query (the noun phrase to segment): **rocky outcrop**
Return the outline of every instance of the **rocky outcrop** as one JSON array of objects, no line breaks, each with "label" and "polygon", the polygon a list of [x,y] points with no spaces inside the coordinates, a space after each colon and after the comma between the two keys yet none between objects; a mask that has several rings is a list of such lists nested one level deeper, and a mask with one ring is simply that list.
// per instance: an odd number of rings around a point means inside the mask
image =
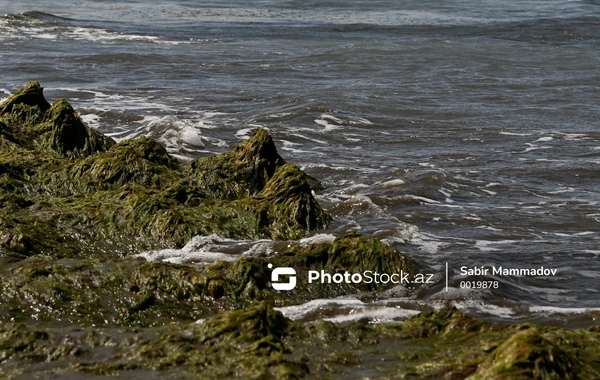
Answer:
[{"label": "rocky outcrop", "polygon": [[249,140],[241,143],[230,152],[199,160],[192,161],[186,165],[186,171],[198,186],[214,197],[224,199],[236,199],[259,194],[276,172],[285,162],[278,153],[273,140],[266,130],[258,129]]},{"label": "rocky outcrop", "polygon": [[101,134],[85,125],[68,102],[63,99],[58,100],[51,107],[43,95],[43,89],[38,82],[31,82],[5,101],[0,107],[0,117],[5,121],[2,125],[3,135],[10,141],[25,148],[34,149],[40,149],[47,148],[61,156],[75,158],[84,157],[101,151],[105,151],[115,144],[114,140]]},{"label": "rocky outcrop", "polygon": [[225,237],[248,238],[297,239],[326,226],[330,219],[314,198],[306,175],[293,164],[286,164],[277,152],[274,142],[265,130],[258,129],[252,137],[230,152],[183,164],[172,158],[161,144],[147,138],[117,143],[85,125],[66,100],[58,100],[51,107],[43,96],[42,87],[36,82],[32,82],[0,105],[0,174],[5,180],[0,187],[0,206],[8,217],[0,220],[3,230],[0,236],[0,255],[13,255],[20,257],[42,253],[63,257],[79,252],[85,255],[113,252],[120,254],[161,247],[180,247],[195,235],[217,233]]}]

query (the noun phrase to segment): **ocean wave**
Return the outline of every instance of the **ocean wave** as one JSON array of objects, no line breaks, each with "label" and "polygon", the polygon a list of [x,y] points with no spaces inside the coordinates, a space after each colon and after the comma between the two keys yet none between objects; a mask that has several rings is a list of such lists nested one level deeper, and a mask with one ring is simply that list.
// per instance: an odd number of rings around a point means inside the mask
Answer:
[{"label": "ocean wave", "polygon": [[215,42],[213,41],[197,39],[175,40],[155,35],[121,32],[91,25],[87,22],[58,16],[48,13],[37,11],[31,11],[18,14],[10,14],[0,17],[0,41],[28,39],[37,39],[73,41],[88,41],[103,44],[114,44],[134,41],[170,45]]}]

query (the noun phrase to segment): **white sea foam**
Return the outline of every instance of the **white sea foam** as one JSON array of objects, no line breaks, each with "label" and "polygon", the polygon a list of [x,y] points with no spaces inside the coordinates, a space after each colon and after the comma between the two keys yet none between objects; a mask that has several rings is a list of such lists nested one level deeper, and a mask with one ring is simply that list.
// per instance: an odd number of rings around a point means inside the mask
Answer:
[{"label": "white sea foam", "polygon": [[565,140],[572,141],[577,141],[588,140],[592,139],[586,134],[574,133],[564,133],[563,135],[563,139]]},{"label": "white sea foam", "polygon": [[297,133],[291,133],[288,135],[297,137],[310,141],[320,144],[324,145],[328,145],[330,144],[326,141],[317,139],[304,135]]},{"label": "white sea foam", "polygon": [[96,114],[86,114],[84,115],[80,115],[81,120],[86,124],[91,127],[96,128],[98,127],[100,119],[100,116]]},{"label": "white sea foam", "polygon": [[34,39],[57,40],[87,41],[104,44],[112,44],[133,41],[172,45],[196,43],[207,41],[193,39],[183,40],[171,40],[162,38],[157,36],[127,33],[112,31],[103,28],[79,26],[59,25],[30,17],[27,21],[17,22],[5,18],[0,20],[0,41],[12,39]]},{"label": "white sea foam", "polygon": [[453,303],[457,309],[464,311],[471,311],[475,310],[480,313],[483,313],[507,319],[512,318],[516,316],[515,311],[512,309],[507,307],[503,307],[485,302],[470,300],[466,301],[459,301]]},{"label": "white sea foam", "polygon": [[410,318],[421,313],[419,311],[407,309],[403,309],[398,307],[373,307],[369,308],[365,308],[361,310],[357,310],[347,314],[323,319],[335,323],[341,323],[350,321],[367,320],[371,323],[391,323]]},{"label": "white sea foam", "polygon": [[482,251],[487,252],[491,252],[500,250],[494,246],[503,245],[509,245],[514,244],[519,242],[515,240],[503,240],[493,241],[481,240],[477,240],[475,243],[475,247]]},{"label": "white sea foam", "polygon": [[547,306],[530,306],[529,311],[533,313],[552,314],[564,314],[568,315],[577,314],[583,314],[595,312],[600,312],[600,308],[566,308]]},{"label": "white sea foam", "polygon": [[409,194],[405,195],[403,195],[399,197],[400,199],[415,200],[421,201],[426,203],[429,204],[440,204],[440,202],[435,200],[420,196],[413,195]]},{"label": "white sea foam", "polygon": [[144,134],[148,134],[152,136],[156,136],[161,143],[163,143],[168,150],[177,152],[182,146],[182,144],[187,144],[193,147],[205,147],[198,131],[197,125],[199,122],[186,119],[180,119],[176,116],[170,115],[165,117],[153,116],[145,116],[141,121],[137,122],[138,128],[143,130]]},{"label": "white sea foam", "polygon": [[330,234],[316,234],[310,237],[306,238],[304,238],[299,240],[299,243],[304,246],[312,244],[325,243],[333,242],[336,238],[334,235]]},{"label": "white sea foam", "polygon": [[497,192],[492,191],[485,189],[483,189],[479,188],[483,191],[489,194],[490,195],[497,195]]},{"label": "white sea foam", "polygon": [[325,128],[321,131],[324,132],[328,132],[342,128],[341,127],[341,126],[336,124],[332,124],[327,121],[328,120],[319,119],[315,119],[314,122],[324,127]]},{"label": "white sea foam", "polygon": [[330,310],[334,308],[339,311],[342,310],[352,310],[363,307],[364,303],[356,298],[346,297],[345,298],[331,299],[320,299],[312,300],[303,304],[278,308],[277,309],[290,319],[298,320],[303,319],[312,314],[325,310]]},{"label": "white sea foam", "polygon": [[142,257],[149,261],[161,261],[182,264],[209,264],[218,260],[229,261],[233,261],[243,256],[270,256],[273,252],[272,245],[270,240],[239,240],[223,238],[215,234],[207,236],[195,236],[182,249],[168,249],[148,251],[135,255],[138,257]]},{"label": "white sea foam", "polygon": [[329,315],[323,320],[339,323],[349,321],[363,320],[366,319],[374,323],[388,323],[411,317],[420,313],[419,311],[378,305],[374,303],[366,303],[352,297],[345,297],[333,299],[318,299],[299,305],[277,308],[280,311],[287,317],[294,320],[301,320],[309,318],[315,318],[324,315]]},{"label": "white sea foam", "polygon": [[245,140],[251,137],[253,132],[257,127],[253,127],[255,126],[248,128],[243,128],[236,131],[235,135],[238,139],[242,139]]},{"label": "white sea foam", "polygon": [[524,133],[508,132],[502,131],[498,133],[502,135],[517,136],[530,136],[534,134],[530,133]]},{"label": "white sea foam", "polygon": [[393,179],[381,183],[381,186],[388,188],[400,186],[405,184],[406,183],[404,180],[400,179]]},{"label": "white sea foam", "polygon": [[219,252],[210,252],[200,251],[198,252],[188,251],[184,249],[180,250],[174,249],[168,249],[157,251],[149,251],[138,254],[137,257],[142,257],[149,261],[157,261],[168,262],[178,264],[191,264],[204,263],[208,264],[219,260],[224,261],[233,261],[240,257],[239,256],[226,254]]}]

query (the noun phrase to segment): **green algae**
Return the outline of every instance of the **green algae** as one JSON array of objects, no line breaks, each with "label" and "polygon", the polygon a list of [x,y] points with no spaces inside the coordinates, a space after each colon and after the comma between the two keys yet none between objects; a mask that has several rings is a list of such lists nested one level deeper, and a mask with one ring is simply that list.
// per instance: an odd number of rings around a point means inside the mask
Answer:
[{"label": "green algae", "polygon": [[[374,325],[357,322],[335,323],[323,321],[300,323],[287,319],[267,302],[257,302],[247,307],[219,313],[198,323],[122,329],[91,327],[45,327],[0,321],[0,374],[52,374],[57,377],[71,378],[76,374],[123,376],[141,376],[149,371],[173,378],[314,379],[344,378],[351,379],[375,378],[380,379],[596,379],[600,373],[596,352],[600,339],[600,334],[587,330],[573,330],[528,324],[516,325],[496,325],[477,321],[450,307],[437,311],[424,312],[403,322]],[[143,296],[138,308],[150,307],[156,300]]]},{"label": "green algae", "polygon": [[308,369],[302,360],[293,360],[287,357],[288,350],[283,340],[288,333],[293,323],[264,303],[258,303],[246,309],[227,312],[211,318],[198,325],[188,325],[176,330],[171,328],[163,329],[157,338],[143,343],[131,350],[114,355],[114,362],[108,366],[104,364],[88,365],[85,371],[93,373],[105,373],[109,368],[113,371],[122,370],[125,364],[132,368],[148,368],[161,371],[176,369],[186,370],[189,377],[204,379],[221,378],[274,379],[305,379]]},{"label": "green algae", "polygon": [[180,247],[195,235],[216,233],[226,237],[256,239],[260,238],[287,239],[301,238],[327,225],[330,219],[313,197],[308,176],[292,164],[286,164],[277,152],[274,142],[265,130],[260,129],[249,139],[230,152],[183,164],[172,158],[162,145],[151,139],[145,138],[117,143],[85,125],[68,102],[61,99],[50,105],[43,96],[43,89],[38,82],[31,82],[0,105],[0,205],[7,216],[2,222],[4,232],[0,239],[0,255],[22,257],[38,254],[47,254],[59,257],[96,254],[103,255],[111,251],[118,256],[153,248]]},{"label": "green algae", "polygon": [[581,372],[577,367],[577,359],[546,338],[534,328],[529,328],[514,334],[495,349],[489,360],[489,364],[484,364],[481,370],[469,378],[474,379],[504,379],[508,378],[515,379],[573,379],[580,378]]},{"label": "green algae", "polygon": [[214,198],[237,199],[252,195],[256,195],[262,191],[268,181],[278,168],[286,163],[277,152],[274,142],[266,130],[260,129],[255,132],[253,139],[240,144],[230,152],[218,155],[202,160],[191,161],[185,165],[185,169],[198,185]]},{"label": "green algae", "polygon": [[25,321],[58,321],[104,325],[145,326],[191,321],[226,310],[245,308],[258,301],[268,301],[278,305],[288,305],[313,299],[355,294],[365,287],[358,284],[333,285],[308,284],[305,276],[299,276],[297,289],[287,292],[275,291],[271,285],[271,270],[267,264],[294,265],[300,275],[313,268],[322,268],[332,272],[342,270],[358,272],[371,268],[382,270],[397,268],[409,270],[408,261],[401,253],[375,239],[350,233],[331,242],[306,246],[292,245],[278,255],[269,258],[243,257],[231,262],[218,261],[203,268],[159,262],[147,262],[143,259],[100,257],[93,258],[71,257],[60,258],[37,255],[19,260],[7,261],[0,268],[0,313],[14,320]]},{"label": "green algae", "polygon": [[[382,325],[372,325],[361,322],[334,323],[323,321],[300,323],[287,319],[267,302],[257,302],[247,307],[219,313],[198,323],[124,329],[90,327],[44,328],[16,323],[0,322],[0,375],[12,369],[14,374],[50,373],[68,378],[77,373],[116,376],[152,373],[177,378],[299,379],[303,378],[392,379],[596,379],[600,371],[596,351],[600,341],[600,334],[587,330],[573,330],[532,325],[497,325],[477,321],[450,307],[437,311],[424,312],[406,321]],[[27,370],[23,363],[46,363],[36,365],[37,370]],[[410,333],[414,329],[428,333]],[[433,330],[422,326],[438,326]]]},{"label": "green algae", "polygon": [[31,82],[26,86],[19,90],[5,101],[0,107],[0,117],[5,121],[2,125],[2,134],[8,140],[27,149],[38,149],[51,151],[61,156],[74,158],[87,156],[100,151],[104,151],[114,144],[114,140],[103,135],[85,125],[71,106],[66,100],[60,99],[51,106],[43,96],[43,89],[38,82]]}]

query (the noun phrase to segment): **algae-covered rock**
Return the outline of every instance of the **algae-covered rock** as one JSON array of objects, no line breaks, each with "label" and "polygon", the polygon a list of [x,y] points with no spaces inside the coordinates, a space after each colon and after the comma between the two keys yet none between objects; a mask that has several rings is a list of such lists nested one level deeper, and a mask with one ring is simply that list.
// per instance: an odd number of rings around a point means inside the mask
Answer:
[{"label": "algae-covered rock", "polygon": [[[0,266],[0,314],[18,321],[46,321],[59,320],[74,323],[95,323],[117,325],[149,325],[162,324],[168,321],[192,321],[221,311],[247,307],[258,301],[268,300],[279,306],[308,302],[313,299],[339,296],[388,287],[394,284],[332,284],[307,283],[307,270],[324,270],[330,273],[358,273],[371,268],[381,271],[401,270],[412,271],[411,263],[398,251],[382,244],[378,240],[354,234],[349,234],[332,242],[306,246],[294,245],[271,258],[243,257],[231,262],[218,261],[203,268],[129,258],[121,259],[113,257],[109,254],[88,258],[75,252],[63,258],[36,255],[21,260],[9,261]],[[270,263],[279,266],[291,266],[297,270],[298,280],[296,290],[282,292],[272,289]],[[13,235],[9,237],[2,236],[5,244],[22,245],[19,251],[26,254],[28,245],[40,244],[35,240],[26,240],[25,235]],[[88,248],[71,241],[67,245],[72,249],[79,247],[84,253]],[[110,245],[105,245],[105,249],[110,250]]]},{"label": "algae-covered rock", "polygon": [[46,147],[64,157],[84,157],[100,151],[104,151],[114,144],[114,140],[101,134],[83,124],[76,112],[66,100],[60,99],[51,106],[43,96],[43,89],[38,82],[31,82],[26,86],[19,90],[5,101],[0,107],[0,116],[5,122],[2,128],[2,134],[7,140],[17,143],[26,148],[34,148],[36,144],[42,147]]},{"label": "algae-covered rock", "polygon": [[0,223],[4,230],[0,237],[0,255],[22,257],[42,253],[61,257],[72,256],[76,251],[81,255],[114,253],[120,255],[156,248],[181,247],[194,236],[216,233],[224,237],[256,239],[297,239],[326,226],[330,218],[314,199],[307,176],[294,165],[285,163],[277,152],[274,142],[265,130],[259,129],[250,140],[242,143],[231,152],[183,164],[172,158],[158,142],[145,138],[117,143],[85,125],[66,100],[58,100],[51,107],[43,96],[43,90],[39,83],[32,82],[0,105],[0,205],[6,216]]},{"label": "algae-covered rock", "polygon": [[80,183],[83,191],[88,192],[119,188],[130,183],[135,183],[150,187],[164,188],[169,186],[181,178],[176,172],[179,163],[169,155],[164,147],[153,139],[143,137],[139,139],[120,142],[104,153],[78,161],[68,173],[73,183]]},{"label": "algae-covered rock", "polygon": [[[477,321],[450,307],[437,311],[425,312],[406,321],[389,324],[369,324],[362,322],[334,323],[320,320],[306,323],[292,322],[265,302],[257,302],[235,310],[219,312],[196,323],[181,323],[131,328],[116,328],[106,324],[96,328],[89,323],[75,325],[29,324],[0,321],[0,377],[54,377],[64,379],[103,375],[135,378],[150,373],[159,378],[191,378],[296,379],[308,377],[318,379],[344,378],[467,379],[596,379],[600,373],[597,351],[600,340],[599,334],[585,330],[574,330],[529,325],[495,325]],[[140,291],[139,302],[131,306],[130,313],[164,313],[155,307],[166,293],[150,295],[132,285],[128,291]],[[32,268],[22,273],[32,278],[48,278],[62,271],[48,263],[47,267]],[[168,293],[169,284],[158,276],[153,285]],[[53,285],[55,296],[68,299],[59,286]]]},{"label": "algae-covered rock", "polygon": [[[202,274],[206,277],[205,293],[217,298],[233,300],[242,304],[254,300],[271,300],[279,306],[305,302],[315,299],[332,297],[388,288],[397,285],[392,283],[360,283],[308,282],[308,271],[324,272],[332,274],[348,272],[362,274],[366,271],[391,274],[398,273],[414,274],[417,265],[396,249],[382,243],[377,239],[353,233],[349,233],[331,242],[307,245],[291,244],[288,248],[269,258],[244,257],[232,262],[218,261],[206,267]],[[292,267],[297,272],[296,285],[293,290],[278,292],[271,287],[271,271],[269,264],[273,267]]]},{"label": "algae-covered rock", "polygon": [[284,354],[288,351],[282,339],[289,333],[291,321],[265,303],[258,303],[246,309],[226,312],[208,319],[199,325],[184,333],[170,332],[126,355],[125,359],[130,362],[137,362],[139,366],[162,369],[192,365],[197,368],[202,368],[202,372],[197,374],[198,378],[233,378],[256,379],[270,378],[279,379],[297,379],[304,378],[308,371],[306,364],[286,358]]},{"label": "algae-covered rock", "polygon": [[268,232],[271,238],[276,240],[293,239],[299,239],[304,235],[302,231],[307,230],[311,231],[324,228],[330,221],[330,215],[324,212],[311,193],[311,188],[307,181],[304,173],[295,164],[285,164],[277,168],[258,195],[234,201],[233,204],[244,209],[258,209],[257,228]]},{"label": "algae-covered rock", "polygon": [[530,328],[517,332],[496,348],[489,363],[484,364],[477,373],[468,378],[472,380],[495,379],[524,379],[555,380],[564,379],[568,380],[581,378],[576,358],[567,353],[543,336],[535,328]]},{"label": "algae-covered rock", "polygon": [[33,81],[17,91],[0,105],[0,116],[5,117],[10,116],[10,120],[15,123],[20,123],[33,124],[41,121],[45,113],[51,106],[46,100],[43,95],[43,89],[39,82]]},{"label": "algae-covered rock", "polygon": [[39,128],[41,134],[41,139],[45,139],[50,148],[62,156],[67,157],[85,157],[98,152],[105,151],[116,143],[112,138],[107,137],[83,124],[76,112],[66,100],[60,99],[53,104],[52,107],[45,112],[43,121]]},{"label": "algae-covered rock", "polygon": [[191,161],[186,168],[198,185],[214,197],[228,199],[236,199],[260,193],[268,181],[274,174],[277,168],[281,167],[285,162],[278,153],[273,140],[266,130],[258,128],[250,139],[240,144],[230,152],[221,154],[202,160]]}]

